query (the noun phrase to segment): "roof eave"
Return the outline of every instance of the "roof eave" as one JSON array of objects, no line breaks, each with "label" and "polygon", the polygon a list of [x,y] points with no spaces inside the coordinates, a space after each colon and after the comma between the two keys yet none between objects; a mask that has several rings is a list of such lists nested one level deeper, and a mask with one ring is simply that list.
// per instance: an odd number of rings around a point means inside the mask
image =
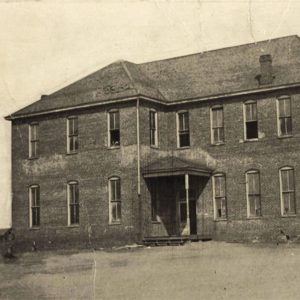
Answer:
[{"label": "roof eave", "polygon": [[260,87],[256,89],[246,90],[228,93],[224,94],[220,94],[209,96],[193,98],[189,98],[181,100],[178,100],[167,102],[164,100],[156,99],[143,95],[136,95],[131,97],[125,98],[118,98],[105,101],[91,103],[68,107],[49,110],[42,111],[28,114],[18,115],[12,114],[4,117],[5,119],[10,121],[18,119],[22,119],[32,117],[49,114],[63,112],[78,109],[88,108],[105,105],[115,103],[130,101],[135,100],[138,98],[142,98],[149,101],[168,106],[178,105],[188,103],[194,103],[225,98],[248,95],[281,90],[289,88],[295,88],[300,87],[300,82],[295,83],[279,85],[280,86]]}]

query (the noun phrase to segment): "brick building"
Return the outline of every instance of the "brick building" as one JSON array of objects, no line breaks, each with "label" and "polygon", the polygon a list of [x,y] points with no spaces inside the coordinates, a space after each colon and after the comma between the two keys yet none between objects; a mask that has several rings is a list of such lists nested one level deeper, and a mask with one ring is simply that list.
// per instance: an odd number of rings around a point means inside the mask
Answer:
[{"label": "brick building", "polygon": [[12,124],[12,222],[17,241],[34,242],[43,246],[67,243],[85,245],[92,243],[98,244],[125,243],[160,237],[178,237],[182,238],[207,237],[226,240],[274,239],[281,230],[292,236],[300,234],[300,216],[297,210],[300,205],[300,151],[300,40],[297,35],[137,65],[127,61],[118,61],[50,95],[43,95],[40,100],[6,117]]}]

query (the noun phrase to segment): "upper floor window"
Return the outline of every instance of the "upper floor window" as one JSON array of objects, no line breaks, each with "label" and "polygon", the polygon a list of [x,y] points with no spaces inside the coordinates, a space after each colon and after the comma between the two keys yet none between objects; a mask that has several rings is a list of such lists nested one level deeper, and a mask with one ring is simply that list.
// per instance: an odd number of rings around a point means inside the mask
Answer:
[{"label": "upper floor window", "polygon": [[110,209],[109,216],[109,221],[111,224],[116,223],[120,223],[121,221],[121,187],[120,178],[116,177],[114,177],[109,179],[109,205]]},{"label": "upper floor window", "polygon": [[217,219],[226,219],[227,217],[227,211],[226,190],[226,183],[225,174],[215,174],[213,177],[213,183],[214,213],[214,218]]},{"label": "upper floor window", "polygon": [[281,205],[281,211],[282,215],[292,215],[296,214],[295,195],[294,171],[294,169],[290,167],[285,167],[280,169],[280,183]]},{"label": "upper floor window", "polygon": [[183,111],[185,112],[178,112],[177,115],[177,143],[179,148],[184,147],[188,147],[190,146],[190,142],[189,123],[189,115],[187,111]]},{"label": "upper floor window", "polygon": [[157,112],[154,110],[150,110],[149,113],[149,118],[150,136],[150,145],[156,147],[158,146],[158,127]]},{"label": "upper floor window", "polygon": [[244,104],[244,124],[245,138],[246,140],[257,139],[258,137],[258,130],[257,111],[257,103],[254,101],[250,101],[245,103]]},{"label": "upper floor window", "polygon": [[76,117],[68,117],[67,122],[67,152],[70,153],[76,153],[78,149],[78,118]]},{"label": "upper floor window", "polygon": [[38,128],[39,124],[37,123],[33,123],[29,125],[29,158],[34,158],[38,157],[38,145],[39,141],[38,132]]},{"label": "upper floor window", "polygon": [[76,181],[70,181],[67,186],[68,206],[68,225],[72,225],[79,224],[79,191],[78,182]]},{"label": "upper floor window", "polygon": [[251,170],[251,171],[246,172],[246,183],[247,209],[247,213],[248,217],[257,217],[261,216],[261,206],[260,185],[260,176],[259,171],[255,170]]},{"label": "upper floor window", "polygon": [[38,185],[33,185],[29,187],[29,207],[30,207],[29,211],[30,219],[29,218],[30,227],[39,227],[40,225],[40,189]]},{"label": "upper floor window", "polygon": [[113,110],[108,112],[108,143],[109,147],[115,147],[120,146],[120,120],[119,111],[117,110]]},{"label": "upper floor window", "polygon": [[278,124],[278,135],[281,136],[287,136],[292,134],[292,125],[291,106],[291,101],[290,97],[285,97],[277,100],[277,104]]},{"label": "upper floor window", "polygon": [[221,106],[215,106],[211,108],[211,138],[212,144],[219,144],[224,142],[224,126],[223,107]]}]

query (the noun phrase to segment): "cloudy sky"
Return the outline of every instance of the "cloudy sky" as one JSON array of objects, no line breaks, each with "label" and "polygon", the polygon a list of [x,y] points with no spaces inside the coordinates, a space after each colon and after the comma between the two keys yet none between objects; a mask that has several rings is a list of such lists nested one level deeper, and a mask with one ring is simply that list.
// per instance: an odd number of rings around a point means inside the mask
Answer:
[{"label": "cloudy sky", "polygon": [[119,1],[110,0],[88,1],[0,1],[0,134],[1,138],[0,157],[0,189],[0,228],[9,226],[11,201],[10,188],[10,123],[3,120],[3,116],[7,115],[30,103],[39,99],[41,94],[48,94],[118,59],[126,59],[137,63],[182,55],[294,34],[300,34],[300,1],[296,0],[259,0],[215,0],[139,1],[135,0]]}]

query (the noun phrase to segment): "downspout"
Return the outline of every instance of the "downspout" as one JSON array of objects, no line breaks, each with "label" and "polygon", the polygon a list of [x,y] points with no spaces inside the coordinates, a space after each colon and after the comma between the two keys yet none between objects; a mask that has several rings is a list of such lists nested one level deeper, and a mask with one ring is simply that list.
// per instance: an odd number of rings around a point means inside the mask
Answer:
[{"label": "downspout", "polygon": [[141,180],[140,175],[141,177],[140,166],[140,128],[139,107],[139,103],[140,99],[138,97],[137,99],[136,109],[137,127],[137,175],[138,177],[137,182],[138,186],[137,188],[138,196],[140,196],[141,190]]},{"label": "downspout", "polygon": [[136,118],[137,146],[137,185],[138,205],[138,218],[139,222],[138,227],[139,225],[139,231],[138,238],[139,242],[142,242],[143,236],[143,217],[142,210],[141,191],[141,177],[140,158],[140,109],[139,111],[140,105],[140,100],[141,99],[137,98],[136,109]]}]

